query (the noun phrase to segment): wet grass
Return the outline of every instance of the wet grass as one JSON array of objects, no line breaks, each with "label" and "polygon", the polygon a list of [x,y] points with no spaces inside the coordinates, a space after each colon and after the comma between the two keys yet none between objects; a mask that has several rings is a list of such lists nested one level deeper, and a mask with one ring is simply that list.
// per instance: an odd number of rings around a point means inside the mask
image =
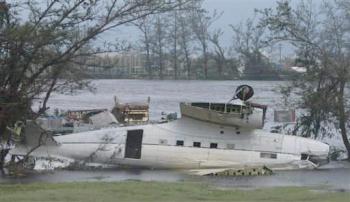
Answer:
[{"label": "wet grass", "polygon": [[128,182],[106,183],[95,182],[83,183],[71,183],[49,184],[43,183],[23,185],[22,184],[10,185],[0,185],[0,202],[17,202],[24,201],[28,202],[32,201],[39,202],[61,202],[72,201],[76,202],[115,201],[122,202],[141,201],[145,202],[152,201],[166,202],[175,201],[185,202],[190,201],[228,201],[226,202],[238,201],[242,202],[249,201],[267,201],[271,202],[290,201],[311,201],[324,202],[328,201],[337,202],[348,202],[350,197],[350,193],[341,192],[313,191],[307,188],[274,188],[251,190],[246,191],[233,189],[221,189],[197,183],[169,183],[147,182],[137,182],[132,181]]}]

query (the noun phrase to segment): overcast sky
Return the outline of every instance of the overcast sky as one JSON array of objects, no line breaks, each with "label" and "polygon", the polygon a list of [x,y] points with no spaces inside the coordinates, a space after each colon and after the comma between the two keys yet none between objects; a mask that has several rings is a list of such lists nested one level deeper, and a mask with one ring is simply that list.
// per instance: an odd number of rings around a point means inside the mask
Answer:
[{"label": "overcast sky", "polygon": [[218,13],[223,12],[223,14],[220,19],[219,19],[214,23],[212,28],[216,29],[219,28],[224,31],[224,36],[222,40],[225,44],[231,43],[232,37],[231,39],[232,34],[229,25],[235,25],[249,18],[253,18],[255,14],[254,9],[261,9],[273,7],[276,5],[276,0],[205,0],[204,8],[213,13],[216,9]]},{"label": "overcast sky", "polygon": [[[256,8],[261,9],[271,7],[275,5],[276,0],[205,0],[204,4],[204,8],[213,13],[215,9],[219,12],[224,12],[220,19],[213,25],[213,28],[221,28],[225,33],[224,41],[226,43],[230,41],[230,31],[229,24],[237,24],[246,19],[254,16],[254,9]],[[130,30],[121,29],[117,31],[119,35],[126,35],[130,40]],[[117,33],[110,33],[108,35],[114,35]]]},{"label": "overcast sky", "polygon": [[[254,16],[254,9],[262,9],[267,8],[276,7],[277,0],[205,0],[204,6],[207,10],[211,11],[216,10],[225,12],[219,21],[218,20],[218,25],[222,25],[235,24],[250,17]],[[312,0],[316,7],[318,5],[323,1],[328,1],[326,0]],[[291,0],[293,6],[302,0]]]},{"label": "overcast sky", "polygon": [[[219,12],[224,12],[220,19],[215,22],[212,29],[216,29],[219,28],[223,30],[225,34],[222,40],[224,44],[228,44],[232,43],[232,32],[229,26],[231,24],[235,25],[240,23],[248,18],[252,18],[255,14],[254,10],[267,8],[276,7],[276,0],[205,0],[204,4],[204,8],[212,13],[216,10]],[[108,33],[109,37],[114,38],[122,38],[133,39],[140,35],[138,34],[136,29],[129,28],[127,29],[123,28],[123,29],[114,30],[113,33]],[[313,0],[314,5],[319,5],[323,0]],[[296,4],[302,0],[291,0],[292,4]]]},{"label": "overcast sky", "polygon": [[237,24],[246,19],[254,16],[254,9],[261,9],[268,8],[272,7],[276,5],[276,0],[206,0],[204,5],[205,9],[206,9],[212,12],[216,10],[219,12],[223,11],[224,12],[223,16],[219,19],[215,25],[215,26],[222,27],[228,27],[229,24]]},{"label": "overcast sky", "polygon": [[[220,28],[225,31],[225,40],[224,38],[225,43],[230,42],[230,30],[229,25],[232,24],[234,25],[246,20],[246,19],[254,17],[255,14],[254,9],[262,9],[267,8],[276,7],[277,3],[276,4],[277,0],[205,0],[204,6],[208,11],[213,12],[215,9],[219,12],[224,12],[222,16],[213,26],[215,28]],[[315,6],[319,6],[322,2],[328,0],[312,0]],[[293,6],[295,5],[302,0],[291,0]]]}]

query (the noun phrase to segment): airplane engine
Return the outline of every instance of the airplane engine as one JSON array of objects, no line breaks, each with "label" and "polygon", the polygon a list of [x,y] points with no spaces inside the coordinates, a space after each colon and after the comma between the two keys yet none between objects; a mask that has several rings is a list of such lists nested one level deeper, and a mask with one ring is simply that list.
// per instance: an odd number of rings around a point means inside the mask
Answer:
[{"label": "airplane engine", "polygon": [[253,97],[254,93],[254,91],[252,87],[248,85],[240,85],[242,86],[238,86],[235,93],[234,99],[237,98],[243,101],[247,101],[251,98]]}]

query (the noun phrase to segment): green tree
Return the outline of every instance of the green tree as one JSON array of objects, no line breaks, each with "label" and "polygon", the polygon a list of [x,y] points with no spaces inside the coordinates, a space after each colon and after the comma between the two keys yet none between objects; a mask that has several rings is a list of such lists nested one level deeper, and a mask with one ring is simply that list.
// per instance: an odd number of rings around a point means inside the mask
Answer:
[{"label": "green tree", "polygon": [[350,9],[348,1],[338,1],[324,2],[321,9],[315,9],[315,6],[309,1],[303,1],[296,7],[292,8],[289,1],[279,1],[277,5],[276,9],[266,9],[260,12],[263,16],[260,26],[267,26],[272,34],[270,41],[281,41],[288,42],[296,48],[298,57],[296,63],[306,68],[306,73],[300,76],[294,82],[292,86],[295,93],[301,97],[299,106],[305,109],[307,113],[302,116],[297,126],[296,131],[301,131],[303,136],[318,136],[321,132],[324,125],[331,122],[339,130],[350,159],[350,147],[349,138],[347,134],[349,118],[349,104],[346,98],[347,83],[350,77],[350,51],[349,46],[350,38],[349,13]]},{"label": "green tree", "polygon": [[[222,14],[223,13],[217,13],[216,11],[212,14],[214,15],[209,15],[209,12],[203,9],[195,9],[191,12],[192,24],[192,28],[196,42],[198,43],[200,52],[201,52],[202,68],[204,76],[204,79],[208,79],[209,60],[210,50],[210,28],[214,22],[220,18]],[[201,8],[203,3],[203,0],[199,0],[201,1],[197,1],[197,6],[195,7]]]}]

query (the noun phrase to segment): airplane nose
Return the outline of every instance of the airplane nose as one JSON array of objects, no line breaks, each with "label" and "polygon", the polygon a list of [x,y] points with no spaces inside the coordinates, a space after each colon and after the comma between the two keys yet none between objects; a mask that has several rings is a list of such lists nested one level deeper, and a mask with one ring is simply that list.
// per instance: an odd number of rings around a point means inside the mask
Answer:
[{"label": "airplane nose", "polygon": [[316,156],[310,155],[309,157],[309,161],[310,161],[315,164],[319,166],[325,165],[329,163],[330,161],[329,155],[327,156]]},{"label": "airplane nose", "polygon": [[318,166],[321,166],[329,163],[330,161],[330,154],[329,156],[330,149],[329,145],[321,142],[315,141],[310,141],[308,145],[308,152],[306,152],[307,156],[308,156],[308,160]]},{"label": "airplane nose", "polygon": [[330,161],[330,146],[327,144],[323,143],[319,143],[319,148],[318,152],[316,152],[312,154],[310,154],[309,159],[310,161],[319,166],[325,165],[329,163]]}]

